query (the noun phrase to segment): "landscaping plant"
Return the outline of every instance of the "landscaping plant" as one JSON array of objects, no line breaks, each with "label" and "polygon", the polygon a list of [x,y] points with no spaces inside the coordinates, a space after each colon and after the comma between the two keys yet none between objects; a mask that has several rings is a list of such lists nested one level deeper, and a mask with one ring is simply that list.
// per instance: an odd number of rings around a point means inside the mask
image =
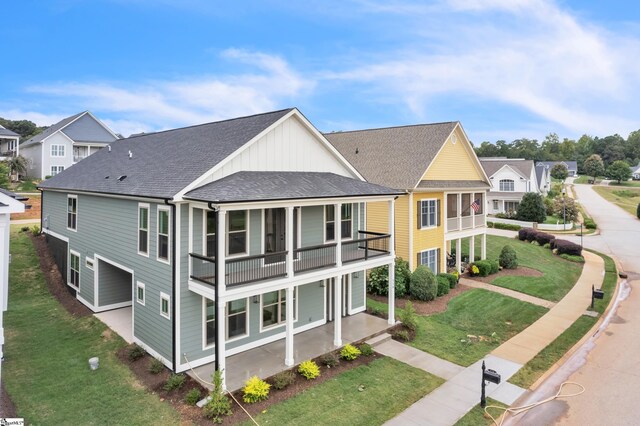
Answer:
[{"label": "landscaping plant", "polygon": [[[370,273],[367,282],[367,293],[383,296],[388,295],[388,266],[384,265],[373,269]],[[396,297],[402,297],[406,295],[408,288],[411,274],[408,263],[400,258],[396,258],[395,265],[395,293]]]},{"label": "landscaping plant", "polygon": [[261,379],[256,376],[251,376],[245,383],[243,390],[243,401],[246,403],[254,403],[262,401],[268,398],[271,385],[265,381]]},{"label": "landscaping plant", "polygon": [[286,370],[276,374],[272,378],[273,383],[273,387],[277,390],[281,390],[289,386],[294,383],[296,377],[294,372],[290,370]]},{"label": "landscaping plant", "polygon": [[450,288],[450,284],[448,279],[447,278],[440,275],[436,276],[438,286],[437,295],[439,297],[443,296],[449,293]]},{"label": "landscaping plant", "polygon": [[328,367],[329,368],[337,366],[339,363],[339,359],[337,355],[333,352],[331,352],[326,354],[321,357],[321,363]]},{"label": "landscaping plant", "polygon": [[232,414],[231,406],[231,402],[223,390],[222,385],[222,374],[220,370],[216,370],[212,376],[214,388],[210,393],[210,399],[203,408],[205,417],[212,420],[215,423],[222,423],[223,420],[223,416],[228,416]]},{"label": "landscaping plant", "polygon": [[579,244],[576,244],[567,240],[555,239],[554,242],[554,248],[558,255],[565,254],[576,256],[581,256],[582,248]]},{"label": "landscaping plant", "polygon": [[171,374],[171,375],[164,384],[163,389],[168,392],[181,388],[184,384],[186,380],[186,375],[179,373],[177,374]]},{"label": "landscaping plant", "polygon": [[159,360],[155,358],[152,358],[149,363],[148,370],[150,373],[155,374],[153,375],[158,374],[163,371],[165,367],[163,363]]},{"label": "landscaping plant", "polygon": [[315,362],[311,360],[306,360],[308,361],[304,361],[299,365],[298,370],[299,373],[308,380],[314,379],[320,376],[320,371],[318,366]]},{"label": "landscaping plant", "polygon": [[[640,202],[637,207],[637,211],[636,213],[638,218],[640,219]],[[586,222],[585,220],[585,224],[586,226]]]},{"label": "landscaping plant", "polygon": [[410,340],[410,336],[408,331],[406,330],[398,330],[393,333],[393,335],[394,339],[405,342],[407,342]]},{"label": "landscaping plant", "polygon": [[518,206],[517,210],[516,219],[523,221],[528,221],[542,223],[546,220],[546,210],[542,195],[538,193],[528,192],[524,194],[522,199]]},{"label": "landscaping plant", "polygon": [[622,160],[617,160],[612,163],[607,169],[607,175],[611,180],[616,180],[619,185],[623,181],[629,180],[632,176],[631,170],[629,164]]},{"label": "landscaping plant", "polygon": [[499,256],[499,263],[503,268],[508,269],[515,269],[518,267],[517,256],[515,249],[510,245],[506,244],[508,245],[504,245]]},{"label": "landscaping plant", "polygon": [[400,320],[404,326],[411,330],[416,331],[418,324],[418,316],[413,305],[411,301],[407,301],[404,309],[400,311],[399,316]]},{"label": "landscaping plant", "polygon": [[187,405],[194,406],[196,405],[198,401],[200,401],[201,397],[201,393],[199,389],[194,388],[189,391],[185,396],[184,401]]},{"label": "landscaping plant", "polygon": [[146,351],[141,347],[135,344],[130,348],[128,350],[127,355],[128,359],[132,362],[137,360],[143,357],[146,353]]},{"label": "landscaping plant", "polygon": [[562,195],[554,199],[553,209],[554,213],[558,218],[562,219],[566,219],[566,223],[570,223],[576,221],[578,217],[579,209],[577,204],[573,198],[567,197],[563,199]]},{"label": "landscaping plant", "polygon": [[605,172],[604,165],[602,158],[597,154],[593,154],[584,161],[583,166],[584,173],[588,176],[593,177],[593,183],[595,183],[598,176],[602,176]]},{"label": "landscaping plant", "polygon": [[368,357],[374,355],[374,351],[370,344],[366,344],[368,343],[364,343],[360,345],[359,346],[358,348],[363,356],[367,356]]},{"label": "landscaping plant", "polygon": [[342,349],[340,353],[341,358],[346,359],[344,360],[351,361],[357,359],[361,354],[360,350],[354,346],[350,344],[346,344]]},{"label": "landscaping plant", "polygon": [[427,267],[423,265],[419,265],[415,270],[411,276],[410,287],[410,292],[412,296],[419,300],[428,301],[434,300],[436,298],[438,289],[436,279],[432,271]]}]

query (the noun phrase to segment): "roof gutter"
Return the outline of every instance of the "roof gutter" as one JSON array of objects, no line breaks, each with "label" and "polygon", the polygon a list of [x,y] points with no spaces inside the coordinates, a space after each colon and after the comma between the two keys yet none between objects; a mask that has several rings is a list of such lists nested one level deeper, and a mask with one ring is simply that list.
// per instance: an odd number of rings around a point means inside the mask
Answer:
[{"label": "roof gutter", "polygon": [[172,310],[171,314],[172,322],[172,366],[173,372],[176,372],[178,361],[176,357],[177,353],[176,350],[176,306],[175,308],[176,302],[176,205],[170,202],[170,197],[163,200],[165,204],[171,207],[171,257],[172,277],[171,306]]}]

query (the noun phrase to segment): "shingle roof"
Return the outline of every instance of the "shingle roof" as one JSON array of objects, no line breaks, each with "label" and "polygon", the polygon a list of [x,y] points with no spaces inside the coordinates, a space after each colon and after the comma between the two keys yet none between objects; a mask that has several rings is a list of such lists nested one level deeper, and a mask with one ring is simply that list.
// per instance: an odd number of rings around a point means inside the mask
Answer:
[{"label": "shingle roof", "polygon": [[490,177],[503,167],[506,165],[512,168],[522,175],[525,178],[530,179],[532,169],[534,166],[533,160],[515,159],[479,158],[480,162],[486,173]]},{"label": "shingle roof", "polygon": [[536,163],[535,170],[536,177],[538,188],[542,188],[542,181],[545,174],[547,170],[545,166],[538,163]]},{"label": "shingle roof", "polygon": [[542,164],[549,167],[549,169],[553,168],[556,164],[560,164],[563,163],[567,165],[568,170],[576,170],[577,172],[577,161],[537,161],[535,165]]},{"label": "shingle roof", "polygon": [[487,193],[487,198],[491,199],[496,198],[505,198],[520,199],[524,196],[525,192],[504,192],[494,191],[490,191],[488,192]]},{"label": "shingle roof", "polygon": [[253,201],[263,201],[297,199],[307,199],[366,196],[375,195],[399,195],[403,193],[393,189],[332,173],[314,172],[269,172],[241,171],[195,189],[185,194],[185,198],[202,201],[207,201],[223,203]]},{"label": "shingle roof", "polygon": [[46,138],[59,130],[63,128],[76,119],[88,111],[84,111],[82,112],[66,118],[53,125],[49,127],[39,134],[34,136],[28,140],[20,144],[20,148],[26,147],[37,144]]},{"label": "shingle roof", "polygon": [[326,133],[324,135],[367,181],[385,186],[407,190],[415,187],[458,122],[416,125],[366,130]]},{"label": "shingle roof", "polygon": [[[161,198],[170,198],[216,165],[268,127],[291,111],[292,108],[278,111],[166,131],[142,135],[119,140],[110,144],[111,149],[105,148],[40,184],[44,189],[58,189]],[[128,152],[133,153],[130,159]]]},{"label": "shingle roof", "polygon": [[19,134],[16,133],[12,131],[1,126],[0,127],[0,136],[19,137]]},{"label": "shingle roof", "polygon": [[15,199],[18,201],[24,201],[28,200],[28,198],[17,194],[2,188],[0,188],[0,193]]},{"label": "shingle roof", "polygon": [[449,180],[422,180],[417,186],[417,188],[428,189],[436,189],[443,188],[447,189],[460,188],[482,188],[486,189],[491,188],[489,184],[483,181],[471,181]]}]

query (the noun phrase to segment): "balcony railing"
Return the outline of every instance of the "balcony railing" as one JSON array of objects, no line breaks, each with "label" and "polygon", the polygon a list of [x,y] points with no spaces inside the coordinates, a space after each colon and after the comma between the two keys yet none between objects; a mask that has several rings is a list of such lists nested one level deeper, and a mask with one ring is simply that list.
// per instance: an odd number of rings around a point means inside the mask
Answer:
[{"label": "balcony railing", "polygon": [[458,217],[453,217],[451,218],[447,218],[447,230],[449,231],[458,230],[459,228],[459,224]]},{"label": "balcony railing", "polygon": [[74,154],[73,159],[74,162],[78,162],[86,158],[88,156],[86,155],[75,155]]},{"label": "balcony railing", "polygon": [[358,231],[359,236],[363,236],[365,238],[359,238],[355,240],[343,242],[342,245],[342,262],[345,263],[361,260],[366,260],[375,257],[385,255],[390,253],[389,248],[389,244],[390,236],[387,234],[363,231]]},{"label": "balcony railing", "polygon": [[336,262],[336,249],[337,243],[320,245],[294,249],[294,273],[302,272],[319,269],[327,267],[335,266]]},{"label": "balcony railing", "polygon": [[486,225],[486,220],[485,215],[482,213],[473,215],[465,216],[451,217],[446,219],[447,227],[447,231],[455,231],[474,228],[484,226]]}]

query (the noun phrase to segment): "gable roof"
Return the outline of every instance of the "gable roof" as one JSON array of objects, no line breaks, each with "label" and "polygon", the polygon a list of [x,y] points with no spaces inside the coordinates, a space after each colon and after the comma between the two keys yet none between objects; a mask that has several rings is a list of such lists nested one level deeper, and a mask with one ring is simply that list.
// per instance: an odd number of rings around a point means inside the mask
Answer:
[{"label": "gable roof", "polygon": [[1,125],[0,126],[0,136],[17,137],[19,137],[19,134],[16,133],[8,129],[7,129]]},{"label": "gable roof", "polygon": [[530,179],[532,170],[534,166],[533,160],[498,158],[491,158],[486,157],[482,158],[479,158],[480,162],[486,173],[489,178],[505,166],[509,167],[526,179]]},{"label": "gable roof", "polygon": [[241,171],[202,186],[186,193],[184,197],[188,199],[219,203],[259,201],[268,201],[294,199],[312,199],[346,197],[355,197],[377,195],[402,195],[399,191],[356,179],[325,172],[287,172]]},{"label": "gable roof", "polygon": [[293,110],[291,108],[282,110],[177,129],[141,135],[119,140],[115,142],[55,176],[41,183],[40,187],[46,189],[56,189],[159,198],[171,198],[263,131]]},{"label": "gable roof", "polygon": [[[59,131],[63,131],[63,129],[70,125],[83,116],[87,115],[111,134],[115,140],[120,139],[117,135],[89,111],[85,111],[68,117],[49,127],[39,134],[20,144],[21,148],[32,146],[42,142],[50,136]],[[95,141],[103,144],[108,142],[100,141]],[[79,139],[69,138],[75,141],[80,141]],[[83,141],[84,142],[92,142],[90,141]],[[68,138],[69,136],[65,133]]]},{"label": "gable roof", "polygon": [[550,169],[551,169],[557,164],[564,164],[566,165],[568,170],[573,170],[577,171],[577,161],[536,161],[536,166],[540,164],[546,166]]},{"label": "gable roof", "polygon": [[28,198],[17,194],[2,188],[0,188],[0,193],[1,193],[18,201],[24,201],[28,200]]},{"label": "gable roof", "polygon": [[444,123],[426,124],[363,130],[327,133],[323,134],[357,170],[369,182],[399,189],[412,189],[416,187],[427,169],[440,150],[446,140],[459,122],[446,122]]}]

